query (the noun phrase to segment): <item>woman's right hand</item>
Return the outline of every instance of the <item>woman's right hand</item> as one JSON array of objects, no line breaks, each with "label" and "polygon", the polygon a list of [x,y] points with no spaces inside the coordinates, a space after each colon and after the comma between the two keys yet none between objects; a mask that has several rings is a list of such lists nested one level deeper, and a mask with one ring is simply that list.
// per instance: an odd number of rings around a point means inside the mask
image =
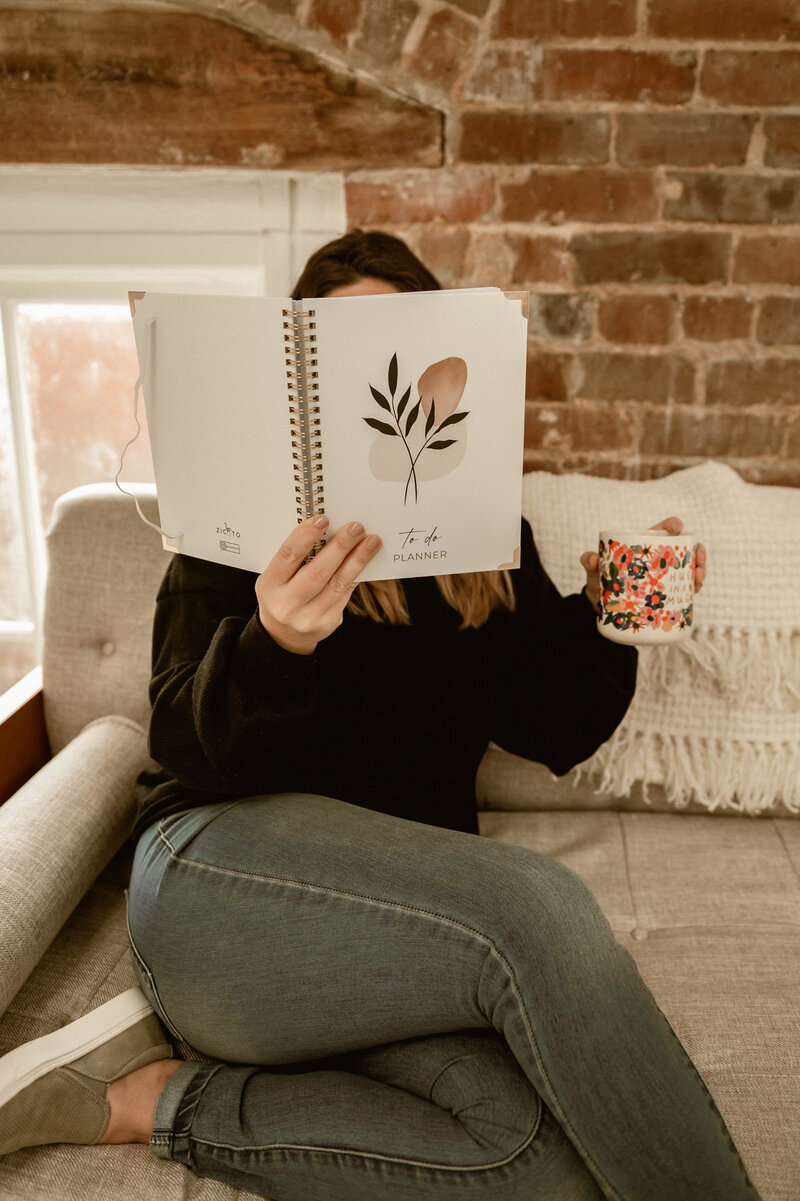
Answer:
[{"label": "woman's right hand", "polygon": [[306,655],[313,653],[319,641],[330,635],[342,622],[344,610],[356,585],[357,577],[381,547],[381,539],[376,535],[366,536],[362,523],[354,522],[338,530],[309,563],[303,561],[329,524],[327,517],[317,516],[308,519],[294,529],[255,583],[260,622],[275,642],[288,651]]}]

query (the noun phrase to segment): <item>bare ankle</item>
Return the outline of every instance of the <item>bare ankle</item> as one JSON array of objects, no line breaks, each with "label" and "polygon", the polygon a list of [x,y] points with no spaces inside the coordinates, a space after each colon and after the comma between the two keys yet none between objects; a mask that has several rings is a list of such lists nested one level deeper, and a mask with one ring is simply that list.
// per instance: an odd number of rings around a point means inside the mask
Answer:
[{"label": "bare ankle", "polygon": [[104,1144],[148,1143],[152,1134],[154,1113],[157,1100],[167,1081],[180,1065],[180,1060],[160,1060],[135,1070],[108,1085],[107,1096],[110,1108],[110,1117],[105,1133],[99,1141]]}]

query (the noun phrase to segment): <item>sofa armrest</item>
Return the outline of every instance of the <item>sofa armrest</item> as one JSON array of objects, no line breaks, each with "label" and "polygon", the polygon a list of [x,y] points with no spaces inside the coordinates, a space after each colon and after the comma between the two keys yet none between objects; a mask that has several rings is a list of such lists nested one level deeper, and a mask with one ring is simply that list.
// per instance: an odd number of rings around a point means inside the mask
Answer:
[{"label": "sofa armrest", "polygon": [[51,756],[44,721],[41,667],[37,667],[0,697],[0,804],[7,800],[34,774],[45,764]]},{"label": "sofa armrest", "polygon": [[108,716],[90,724],[0,808],[0,1012],[4,1011],[43,953],[93,881],[130,834],[135,816],[134,783],[139,772],[148,761],[145,731],[134,720]]}]

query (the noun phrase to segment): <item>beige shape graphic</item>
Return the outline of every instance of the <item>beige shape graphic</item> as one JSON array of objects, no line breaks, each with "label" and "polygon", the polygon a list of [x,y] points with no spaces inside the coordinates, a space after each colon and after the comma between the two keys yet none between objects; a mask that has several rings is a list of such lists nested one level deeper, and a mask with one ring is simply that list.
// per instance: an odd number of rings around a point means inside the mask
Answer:
[{"label": "beige shape graphic", "polygon": [[467,364],[461,357],[448,357],[429,366],[420,377],[418,383],[418,393],[423,411],[428,418],[432,403],[435,403],[435,418],[437,426],[455,411],[462,397],[467,382]]},{"label": "beige shape graphic", "polygon": [[[380,481],[405,483],[408,478],[410,467],[410,460],[400,438],[394,438],[378,435],[373,442],[369,454],[369,467],[374,477]],[[452,446],[428,455],[424,454],[418,459],[415,468],[417,479],[422,482],[442,477],[458,467],[466,453],[466,432],[463,427],[458,439]],[[443,431],[443,438],[447,431]]]}]

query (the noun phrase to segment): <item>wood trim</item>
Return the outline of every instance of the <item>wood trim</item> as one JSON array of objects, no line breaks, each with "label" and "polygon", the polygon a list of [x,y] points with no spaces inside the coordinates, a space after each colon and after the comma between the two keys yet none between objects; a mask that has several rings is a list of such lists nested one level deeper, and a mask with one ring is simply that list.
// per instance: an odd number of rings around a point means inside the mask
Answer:
[{"label": "wood trim", "polygon": [[37,667],[0,697],[0,805],[11,796],[50,759],[50,752],[44,720],[41,667]]}]

